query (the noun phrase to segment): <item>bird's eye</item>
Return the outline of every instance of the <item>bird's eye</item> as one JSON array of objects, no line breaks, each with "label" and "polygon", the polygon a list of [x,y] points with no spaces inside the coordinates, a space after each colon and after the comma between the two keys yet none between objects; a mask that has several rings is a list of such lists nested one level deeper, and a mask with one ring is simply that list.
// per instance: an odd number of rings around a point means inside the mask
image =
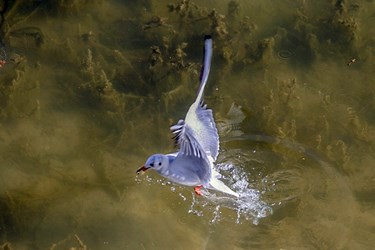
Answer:
[{"label": "bird's eye", "polygon": [[154,165],[154,163],[150,163],[150,166],[153,167]]},{"label": "bird's eye", "polygon": [[161,166],[162,163],[160,161],[158,165]]}]

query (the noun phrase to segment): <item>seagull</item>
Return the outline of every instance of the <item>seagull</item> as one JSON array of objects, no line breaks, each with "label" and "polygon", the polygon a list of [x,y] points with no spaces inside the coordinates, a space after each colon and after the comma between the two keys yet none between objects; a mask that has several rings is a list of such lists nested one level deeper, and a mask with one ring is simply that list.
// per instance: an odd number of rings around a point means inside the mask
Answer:
[{"label": "seagull", "polygon": [[219,138],[218,133],[211,109],[208,109],[203,100],[204,89],[208,79],[210,69],[212,54],[212,46],[213,42],[211,36],[205,36],[204,43],[204,56],[199,88],[196,100],[190,107],[184,120],[179,120],[177,124],[169,128],[174,136],[175,142],[179,149],[178,152],[167,154],[154,154],[149,157],[143,166],[136,171],[136,173],[150,169],[154,169],[157,173],[173,182],[187,186],[195,186],[194,190],[197,195],[202,195],[201,187],[219,191],[239,198],[239,195],[217,178],[221,175],[214,169],[214,163],[217,159],[219,152]]}]

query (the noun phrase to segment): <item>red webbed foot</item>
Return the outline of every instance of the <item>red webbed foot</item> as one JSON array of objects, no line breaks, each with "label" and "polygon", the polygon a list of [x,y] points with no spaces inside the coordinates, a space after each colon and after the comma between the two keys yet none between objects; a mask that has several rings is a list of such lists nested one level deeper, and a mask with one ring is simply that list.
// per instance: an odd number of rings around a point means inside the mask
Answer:
[{"label": "red webbed foot", "polygon": [[200,186],[196,186],[194,189],[194,190],[196,194],[196,195],[201,196],[202,195],[201,190],[201,188],[204,186],[202,185],[198,185]]}]

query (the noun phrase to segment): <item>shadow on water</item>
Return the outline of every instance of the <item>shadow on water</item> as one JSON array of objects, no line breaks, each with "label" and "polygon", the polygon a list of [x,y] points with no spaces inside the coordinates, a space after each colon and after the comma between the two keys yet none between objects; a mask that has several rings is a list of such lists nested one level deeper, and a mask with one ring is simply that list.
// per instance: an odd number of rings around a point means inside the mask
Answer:
[{"label": "shadow on water", "polygon": [[[374,1],[276,1],[269,0],[191,1],[100,1],[0,1],[1,47],[0,56],[0,249],[313,249],[372,249],[375,244],[373,229],[375,223],[374,176],[375,107],[374,54]],[[206,91],[206,101],[213,110],[220,131],[221,151],[217,164],[222,180],[243,195],[238,201],[211,191],[205,197],[196,197],[190,188],[176,186],[152,174],[135,179],[135,171],[152,152],[173,152],[168,127],[184,116],[196,93],[201,59],[201,39],[204,34],[211,34],[215,40],[212,70]],[[234,101],[243,108],[230,106]]]}]

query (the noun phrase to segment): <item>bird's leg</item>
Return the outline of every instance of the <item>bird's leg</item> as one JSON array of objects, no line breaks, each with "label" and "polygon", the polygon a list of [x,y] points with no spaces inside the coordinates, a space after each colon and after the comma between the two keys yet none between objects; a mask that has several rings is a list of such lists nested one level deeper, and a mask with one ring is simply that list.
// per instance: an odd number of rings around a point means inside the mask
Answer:
[{"label": "bird's leg", "polygon": [[196,186],[194,189],[194,190],[196,194],[196,195],[201,196],[202,194],[200,189],[204,186],[202,185],[198,185],[200,186]]}]

